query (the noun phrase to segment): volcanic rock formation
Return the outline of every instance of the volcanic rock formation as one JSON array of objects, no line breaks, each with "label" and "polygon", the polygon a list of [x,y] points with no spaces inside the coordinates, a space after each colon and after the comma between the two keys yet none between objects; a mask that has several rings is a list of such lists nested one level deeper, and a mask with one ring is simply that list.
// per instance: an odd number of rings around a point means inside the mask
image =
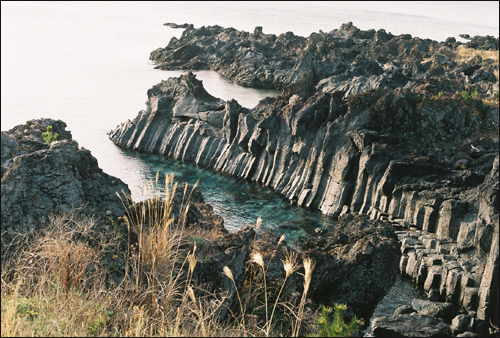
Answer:
[{"label": "volcanic rock formation", "polygon": [[[337,30],[301,38],[289,33],[276,36],[263,34],[259,27],[253,34],[217,27],[187,28],[179,40],[173,39],[166,48],[152,52],[151,57],[161,69],[213,69],[240,84],[255,87],[284,89],[281,97],[264,99],[253,109],[242,108],[235,100],[225,102],[210,95],[192,73],[163,81],[148,91],[147,108],[132,121],[126,121],[110,133],[110,138],[119,146],[191,162],[268,186],[298,205],[321,209],[324,214],[336,217],[348,213],[366,214],[373,219],[385,220],[414,232],[404,231],[400,270],[428,290],[431,298],[459,303],[482,320],[491,320],[498,326],[498,195],[498,115],[498,64],[477,54],[462,59],[456,56],[462,45],[451,38],[442,43],[404,35],[394,36],[383,31],[362,31],[348,23]],[[498,48],[498,38],[473,38],[481,48]]]}]

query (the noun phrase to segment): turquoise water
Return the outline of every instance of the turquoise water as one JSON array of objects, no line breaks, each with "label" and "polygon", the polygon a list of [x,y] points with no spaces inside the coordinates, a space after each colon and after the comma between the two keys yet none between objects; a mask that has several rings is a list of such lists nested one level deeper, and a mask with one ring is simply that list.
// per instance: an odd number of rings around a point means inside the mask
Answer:
[{"label": "turquoise water", "polygon": [[[307,36],[320,30],[328,32],[350,21],[362,30],[382,28],[395,35],[405,34],[442,41],[451,36],[460,41],[459,34],[499,36],[499,1],[468,1],[458,2],[436,1],[288,1],[162,2],[137,1],[129,2],[27,2],[1,1],[1,131],[7,130],[28,120],[44,117],[64,120],[80,146],[89,149],[103,170],[128,184],[136,201],[142,197],[141,189],[158,171],[162,177],[173,172],[177,180],[194,184],[199,179],[204,198],[224,220],[226,227],[233,231],[262,217],[262,227],[287,234],[287,242],[312,233],[316,227],[331,228],[335,222],[317,211],[294,206],[268,188],[191,165],[172,161],[152,155],[142,155],[116,147],[109,139],[107,133],[121,123],[136,116],[145,107],[146,91],[160,81],[186,72],[155,70],[148,53],[160,47],[165,47],[173,36],[179,37],[183,32],[162,25],[167,22],[191,23],[195,26],[216,25],[250,31],[261,25],[265,34],[279,34],[291,31],[298,35]],[[212,72],[195,72],[209,93],[225,100],[236,99],[241,105],[251,108],[266,96],[276,96],[275,92],[242,88]],[[397,284],[387,303],[383,302],[382,313],[391,313],[400,304],[408,303],[415,294],[405,285]]]},{"label": "turquoise water", "polygon": [[[280,34],[291,31],[298,35],[307,36],[320,30],[328,32],[351,20],[360,29],[383,29],[396,35],[405,33],[441,41],[450,36],[457,38],[460,33],[498,36],[499,19],[498,15],[499,5],[497,1],[477,2],[404,1],[388,2],[355,1],[259,2],[147,2],[13,2],[2,1],[1,6],[1,130],[7,130],[30,119],[45,117],[64,120],[80,145],[90,150],[103,170],[127,183],[136,199],[141,198],[141,189],[152,175],[159,171],[163,174],[173,172],[177,179],[192,183],[199,179],[205,198],[225,220],[227,227],[234,230],[262,216],[266,227],[288,232],[295,238],[312,232],[317,225],[328,227],[333,223],[318,212],[293,206],[269,189],[192,166],[173,162],[153,156],[140,156],[120,150],[109,139],[107,133],[121,123],[136,116],[145,107],[146,91],[162,80],[185,73],[180,71],[158,71],[149,60],[149,53],[160,47],[165,47],[173,36],[180,37],[182,30],[163,26],[165,22],[192,23],[196,27],[215,24],[252,32],[256,26],[262,26],[264,33]],[[208,92],[225,100],[234,98],[243,106],[251,108],[265,96],[277,96],[276,92],[243,88],[224,79],[214,72],[196,72],[198,78],[202,80]]]},{"label": "turquoise water", "polygon": [[199,167],[193,164],[170,160],[166,158],[150,154],[141,154],[137,152],[127,150],[123,153],[130,157],[148,164],[148,171],[145,175],[153,181],[159,171],[160,182],[167,174],[174,174],[176,181],[194,184],[198,181],[205,201],[213,206],[215,212],[223,217],[226,228],[231,231],[236,231],[248,224],[254,223],[259,216],[263,219],[262,228],[286,235],[289,243],[298,238],[314,234],[316,228],[332,228],[336,221],[323,215],[320,211],[296,206],[270,189],[251,182],[225,175],[206,168]]}]

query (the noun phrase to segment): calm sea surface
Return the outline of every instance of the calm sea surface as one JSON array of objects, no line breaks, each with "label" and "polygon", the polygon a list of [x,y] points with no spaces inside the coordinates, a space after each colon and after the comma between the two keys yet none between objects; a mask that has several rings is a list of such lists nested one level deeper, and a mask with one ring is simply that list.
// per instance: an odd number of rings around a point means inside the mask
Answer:
[{"label": "calm sea surface", "polygon": [[[383,29],[394,34],[410,33],[414,36],[442,41],[451,36],[457,38],[460,33],[498,36],[499,24],[499,2],[383,2],[261,2],[240,2],[1,2],[1,131],[7,130],[30,119],[45,117],[64,120],[78,143],[92,152],[105,172],[120,178],[129,185],[135,199],[141,199],[143,184],[159,170],[162,175],[173,172],[178,180],[193,183],[199,179],[205,197],[224,218],[227,226],[233,230],[262,216],[265,226],[276,229],[286,224],[289,228],[284,230],[295,238],[313,230],[315,226],[327,226],[333,223],[318,212],[292,206],[268,189],[192,166],[149,155],[141,155],[117,148],[107,137],[107,132],[125,120],[134,118],[139,110],[145,109],[146,90],[166,78],[179,75],[185,72],[155,70],[148,59],[150,51],[167,45],[172,36],[180,37],[182,32],[162,25],[167,22],[193,23],[196,28],[205,25],[218,25],[252,32],[256,26],[262,26],[265,33],[280,34],[289,31],[305,36],[320,30],[328,32],[349,21],[361,29]],[[276,96],[275,92],[242,88],[222,78],[215,72],[195,72],[210,93],[225,100],[235,98],[244,106],[251,108],[267,95]]]}]

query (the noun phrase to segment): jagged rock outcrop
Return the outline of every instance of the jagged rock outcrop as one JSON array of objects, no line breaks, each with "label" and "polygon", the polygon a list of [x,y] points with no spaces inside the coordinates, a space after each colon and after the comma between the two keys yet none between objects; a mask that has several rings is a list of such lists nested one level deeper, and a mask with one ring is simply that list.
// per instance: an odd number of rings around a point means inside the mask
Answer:
[{"label": "jagged rock outcrop", "polygon": [[318,236],[305,240],[300,247],[303,255],[311,258],[316,264],[314,276],[311,284],[310,297],[315,302],[330,305],[336,303],[348,305],[348,312],[362,318],[369,319],[378,303],[388,291],[394,283],[398,269],[399,243],[391,225],[381,221],[371,221],[367,216],[347,214],[340,217],[338,222],[332,234]]},{"label": "jagged rock outcrop", "polygon": [[[409,232],[405,231],[400,234],[402,255],[400,265],[401,274],[409,276],[435,300],[459,303],[467,312],[477,312],[477,318],[484,321],[498,319],[498,288],[499,284],[498,267],[498,154],[493,164],[491,171],[477,188],[464,191],[461,199],[449,200],[441,206],[436,222],[438,231],[424,231],[416,229]],[[476,199],[476,204],[472,199]]]},{"label": "jagged rock outcrop", "polygon": [[[480,62],[474,62],[465,69],[463,65],[454,61],[454,54],[461,43],[449,39],[442,43],[405,34],[395,36],[382,29],[362,31],[349,22],[327,33],[320,31],[305,38],[289,32],[277,36],[273,34],[264,34],[262,27],[256,27],[253,33],[217,26],[212,26],[196,28],[192,25],[182,25],[186,28],[180,39],[173,37],[166,47],[151,52],[150,59],[154,61],[158,68],[166,70],[186,69],[191,70],[215,70],[227,78],[243,86],[258,88],[287,89],[300,95],[311,94],[316,90],[330,91],[342,91],[347,95],[352,95],[365,90],[386,87],[394,88],[401,87],[412,88],[426,82],[431,78],[467,84],[467,76],[487,80],[482,85],[491,96],[498,88],[497,80],[493,74],[494,69],[498,70],[498,64],[479,66]],[[489,37],[476,37],[465,45],[466,47],[498,50],[498,38]],[[450,86],[441,82],[443,91],[456,91],[456,85]],[[170,27],[182,27],[171,23]]]},{"label": "jagged rock outcrop", "polygon": [[[384,222],[370,220],[365,216],[346,215],[340,218],[344,226],[336,228],[334,233],[309,239],[300,244],[298,248],[290,247],[285,240],[277,235],[266,231],[256,231],[254,227],[248,226],[235,233],[228,233],[211,240],[206,240],[201,249],[205,254],[196,266],[193,275],[193,280],[203,286],[204,290],[211,292],[218,290],[226,292],[225,306],[215,314],[222,319],[226,317],[230,308],[235,312],[240,312],[235,286],[238,288],[240,296],[251,294],[249,288],[263,288],[262,268],[252,260],[252,253],[261,253],[266,269],[266,283],[270,297],[269,302],[274,303],[277,292],[272,290],[279,290],[285,278],[284,262],[293,255],[297,258],[296,262],[299,267],[305,257],[309,257],[315,263],[310,288],[307,295],[316,305],[321,304],[331,306],[338,302],[347,304],[349,308],[348,315],[369,318],[378,301],[391,286],[398,269],[398,261],[391,256],[399,256],[399,245],[393,229]],[[292,306],[297,306],[304,288],[303,268],[299,268],[297,273],[289,275],[280,297]],[[224,266],[228,266],[233,275],[234,283],[222,273]]]},{"label": "jagged rock outcrop", "polygon": [[450,327],[444,323],[442,319],[427,315],[415,313],[410,314],[402,314],[395,316],[387,316],[376,318],[372,324],[373,337],[445,337],[450,336]]},{"label": "jagged rock outcrop", "polygon": [[[478,55],[463,59],[456,58],[459,43],[448,40],[443,43],[403,35],[395,37],[381,30],[364,32],[351,25],[343,25],[339,31],[302,38],[287,33],[277,38],[263,34],[260,28],[252,34],[217,27],[187,28],[180,40],[172,40],[167,48],[154,51],[151,56],[161,69],[213,69],[243,85],[271,88],[287,88],[281,97],[264,99],[253,109],[242,108],[235,100],[224,102],[209,95],[192,73],[162,82],[148,91],[147,108],[133,120],[123,123],[110,133],[110,138],[119,146],[191,162],[268,186],[298,205],[320,209],[324,214],[336,217],[346,213],[360,213],[417,231],[411,240],[428,233],[439,244],[420,254],[418,241],[411,249],[403,250],[401,261],[409,260],[404,272],[424,288],[427,281],[430,298],[447,300],[450,293],[453,302],[470,304],[467,310],[498,325],[498,293],[492,289],[498,285],[498,103],[492,94],[498,93],[498,80],[493,74],[499,65]],[[435,286],[454,277],[455,270],[447,268],[448,261],[454,261],[470,279],[458,292]],[[427,265],[433,276],[443,275],[439,282],[426,272],[409,274],[408,265]],[[429,263],[426,257],[437,253],[444,256]],[[265,54],[260,48],[265,45],[272,53]],[[258,44],[259,38],[271,42]]]},{"label": "jagged rock outcrop", "polygon": [[[1,134],[2,140],[2,168],[1,189],[2,195],[1,204],[2,256],[6,245],[13,239],[16,233],[23,233],[36,228],[47,219],[50,214],[60,212],[69,212],[72,208],[82,206],[91,209],[98,215],[121,216],[124,212],[124,208],[116,193],[124,192],[130,194],[127,185],[120,180],[105,173],[98,166],[97,160],[88,150],[79,147],[77,142],[73,140],[69,131],[65,130],[66,124],[59,120],[40,119],[29,121]],[[52,126],[52,132],[60,134],[57,141],[47,144],[42,140],[42,133],[46,131],[47,126]]]},{"label": "jagged rock outcrop", "polygon": [[[476,115],[471,108],[460,101],[447,96],[444,103],[415,102],[411,92],[379,90],[358,94],[346,103],[331,94],[319,92],[305,101],[296,95],[263,100],[252,110],[242,108],[234,99],[225,103],[210,96],[202,87],[202,83],[190,74],[163,82],[148,92],[147,110],[141,112],[134,121],[127,121],[109,134],[117,145],[192,162],[269,186],[299,205],[317,208],[327,215],[337,216],[347,212],[359,212],[373,217],[407,222],[424,231],[434,233],[438,238],[456,241],[464,247],[470,247],[474,256],[484,263],[474,266],[479,284],[492,247],[491,235],[498,227],[498,184],[494,181],[498,172],[498,140],[466,136],[486,126],[485,120]],[[447,141],[451,136],[465,140],[452,152],[435,146]],[[434,110],[438,110],[433,117],[428,117]],[[495,283],[493,273],[489,283]]]}]

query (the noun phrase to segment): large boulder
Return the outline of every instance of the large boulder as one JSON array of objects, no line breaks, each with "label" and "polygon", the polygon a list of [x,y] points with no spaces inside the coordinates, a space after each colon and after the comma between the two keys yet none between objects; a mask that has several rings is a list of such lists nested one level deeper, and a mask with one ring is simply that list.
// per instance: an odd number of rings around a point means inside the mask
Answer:
[{"label": "large boulder", "polygon": [[451,335],[449,326],[445,324],[443,320],[432,316],[416,313],[402,314],[395,316],[390,315],[374,319],[371,327],[373,336],[378,337],[446,337]]},{"label": "large boulder", "polygon": [[[46,119],[28,121],[25,125],[21,125],[2,133],[2,152],[1,205],[2,255],[6,246],[15,236],[37,228],[53,213],[68,212],[74,208],[83,207],[98,215],[121,216],[125,211],[117,193],[131,193],[124,182],[103,172],[98,166],[97,159],[91,155],[90,151],[79,147],[77,142],[72,139],[70,132],[65,131],[65,122]],[[52,126],[52,132],[60,134],[58,140],[46,145],[41,134],[46,131],[47,126]]]},{"label": "large boulder", "polygon": [[397,238],[390,225],[379,221],[373,222],[364,216],[348,214],[340,217],[333,234],[325,235],[306,240],[301,246],[303,255],[311,257],[316,264],[314,276],[311,285],[310,296],[313,301],[331,306],[335,303],[344,303],[348,305],[350,311],[359,317],[368,320],[371,316],[377,304],[385,295],[394,283],[398,270],[400,252]]}]

